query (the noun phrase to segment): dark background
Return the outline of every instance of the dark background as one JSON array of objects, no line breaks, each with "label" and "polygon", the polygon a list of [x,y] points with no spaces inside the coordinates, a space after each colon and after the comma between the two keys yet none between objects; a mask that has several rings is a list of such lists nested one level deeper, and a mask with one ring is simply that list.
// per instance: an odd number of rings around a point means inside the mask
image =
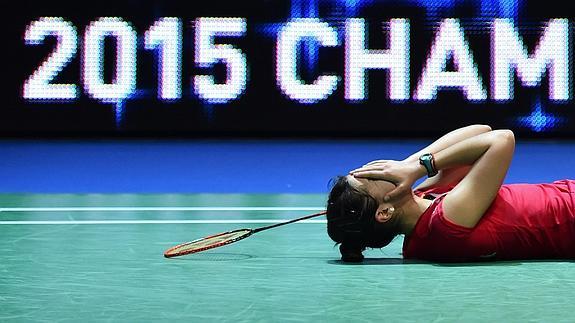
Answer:
[{"label": "dark background", "polygon": [[[284,23],[294,17],[310,17],[297,8],[314,8],[314,15],[336,27],[347,17],[364,17],[369,23],[369,49],[386,48],[386,35],[381,32],[381,23],[392,18],[410,18],[410,94],[414,90],[433,39],[434,29],[442,18],[459,18],[488,93],[490,79],[490,39],[487,21],[507,15],[501,8],[512,4],[516,7],[515,22],[531,54],[540,36],[544,23],[553,18],[572,18],[566,2],[544,1],[489,2],[491,12],[479,1],[435,2],[358,0],[352,13],[344,10],[344,1],[279,1],[257,0],[244,1],[218,0],[204,1],[120,0],[106,1],[20,1],[16,10],[4,12],[8,39],[4,42],[5,100],[0,109],[0,135],[4,137],[151,137],[212,138],[270,137],[312,138],[353,137],[359,138],[436,136],[457,127],[474,123],[484,123],[496,128],[510,128],[524,138],[575,138],[575,106],[573,100],[560,104],[548,102],[548,79],[544,77],[539,88],[520,87],[517,78],[513,101],[502,103],[488,99],[480,103],[473,103],[464,99],[460,91],[448,90],[439,91],[436,100],[427,103],[413,102],[392,103],[386,97],[387,72],[383,71],[369,71],[368,95],[364,101],[354,103],[344,100],[344,47],[342,38],[338,48],[320,48],[317,68],[306,68],[306,61],[300,62],[299,74],[307,81],[315,79],[319,74],[332,73],[342,76],[337,89],[329,98],[314,104],[301,104],[284,96],[276,84],[275,73],[275,36],[272,25]],[[100,17],[117,16],[131,23],[137,32],[139,41],[137,55],[137,88],[143,95],[123,102],[121,111],[114,105],[93,100],[83,93],[79,99],[66,102],[26,101],[21,98],[22,84],[55,47],[56,39],[48,37],[43,45],[26,46],[23,39],[25,28],[31,22],[43,16],[62,17],[76,26],[81,44],[85,26]],[[249,75],[246,90],[238,99],[224,104],[205,104],[192,91],[192,76],[200,74],[211,74],[224,81],[226,68],[222,63],[210,69],[197,68],[193,63],[194,33],[192,21],[198,17],[242,17],[247,19],[247,34],[243,37],[218,38],[217,42],[232,44],[243,51],[247,58]],[[143,50],[143,35],[158,17],[180,17],[184,23],[182,62],[182,98],[173,103],[157,100],[157,60],[153,51]],[[52,82],[73,83],[80,85],[80,48],[75,57]],[[106,41],[105,76],[111,79],[115,50],[113,41]],[[547,119],[538,118],[539,123],[524,122],[523,117],[535,118],[536,105]]]}]

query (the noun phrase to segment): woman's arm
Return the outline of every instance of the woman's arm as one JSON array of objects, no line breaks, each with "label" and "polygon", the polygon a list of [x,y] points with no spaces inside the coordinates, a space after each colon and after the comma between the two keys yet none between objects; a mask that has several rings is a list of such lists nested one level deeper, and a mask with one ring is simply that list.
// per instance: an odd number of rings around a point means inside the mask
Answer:
[{"label": "woman's arm", "polygon": [[[470,166],[469,172],[444,198],[443,205],[445,216],[457,224],[468,227],[474,227],[481,218],[494,199],[504,179],[511,162],[515,145],[514,133],[509,130],[494,130],[466,139],[435,153],[435,165],[438,170],[442,170],[462,166]],[[426,175],[426,169],[415,160],[411,160],[407,162],[383,162],[375,166],[367,166],[354,172],[354,176],[376,179],[388,180],[398,183],[398,187],[388,195],[392,201],[402,196],[399,192],[413,184],[416,180]]]},{"label": "woman's arm", "polygon": [[434,154],[465,139],[473,137],[479,134],[491,131],[493,129],[487,125],[481,125],[477,124],[456,129],[444,135],[432,143],[428,146],[417,152],[405,159],[407,161],[418,161],[420,156],[426,153],[430,153]]},{"label": "woman's arm", "polygon": [[435,164],[438,169],[444,169],[464,165],[471,165],[469,172],[444,198],[443,205],[445,216],[457,224],[470,228],[474,227],[494,200],[503,182],[511,162],[514,151],[515,141],[513,132],[509,130],[496,130],[472,137],[444,149],[435,154]]},{"label": "woman's arm", "polygon": [[[430,153],[434,154],[461,141],[492,130],[490,126],[486,125],[470,125],[452,131],[444,135],[426,147],[404,159],[401,163],[408,163],[419,162],[419,157],[426,153]],[[423,190],[438,187],[447,186],[456,184],[466,175],[471,166],[459,166],[440,170],[436,176],[428,178],[413,189]],[[369,168],[375,168],[389,161],[383,160],[376,160],[365,165],[361,170],[364,171],[369,170]],[[406,192],[411,190],[411,186],[407,187],[401,187],[393,195],[401,195]],[[369,173],[361,172],[359,177],[365,177],[363,176]],[[351,173],[359,171],[355,170]]]},{"label": "woman's arm", "polygon": [[[434,154],[461,141],[492,130],[490,126],[486,125],[472,125],[454,130],[441,137],[428,146],[406,158],[405,161],[409,162],[418,161],[420,156],[426,153],[430,153]],[[436,176],[427,179],[413,189],[422,190],[438,187],[453,185],[457,184],[468,172],[471,166],[460,166],[440,170]]]}]

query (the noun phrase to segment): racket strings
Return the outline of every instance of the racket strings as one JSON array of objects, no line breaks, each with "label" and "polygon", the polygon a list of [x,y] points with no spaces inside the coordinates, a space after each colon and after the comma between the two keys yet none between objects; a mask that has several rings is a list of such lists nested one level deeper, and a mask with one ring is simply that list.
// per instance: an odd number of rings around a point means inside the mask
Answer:
[{"label": "racket strings", "polygon": [[165,256],[173,256],[193,253],[222,246],[234,242],[243,238],[246,236],[251,234],[251,229],[243,229],[219,234],[199,239],[186,243],[178,245],[166,251]]}]

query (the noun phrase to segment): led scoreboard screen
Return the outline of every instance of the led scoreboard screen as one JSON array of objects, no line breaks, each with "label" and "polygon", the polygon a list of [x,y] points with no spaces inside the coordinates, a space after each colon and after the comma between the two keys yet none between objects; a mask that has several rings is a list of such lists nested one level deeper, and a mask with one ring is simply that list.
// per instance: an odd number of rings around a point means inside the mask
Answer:
[{"label": "led scoreboard screen", "polygon": [[3,12],[9,39],[2,41],[5,99],[0,109],[0,133],[5,136],[34,135],[271,136],[404,136],[442,133],[447,130],[472,123],[483,123],[512,129],[521,134],[534,137],[575,137],[575,105],[573,99],[573,15],[568,2],[487,0],[481,1],[434,0],[251,0],[247,1],[215,0],[181,1],[177,0],[27,1],[13,2],[17,9]]}]

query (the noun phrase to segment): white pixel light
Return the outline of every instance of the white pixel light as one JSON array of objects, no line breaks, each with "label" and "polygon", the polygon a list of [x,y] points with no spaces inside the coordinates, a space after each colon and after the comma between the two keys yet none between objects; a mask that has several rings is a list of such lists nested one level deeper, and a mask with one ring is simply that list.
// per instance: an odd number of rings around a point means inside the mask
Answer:
[{"label": "white pixel light", "polygon": [[77,32],[75,27],[69,22],[60,17],[42,17],[27,26],[24,36],[24,40],[27,45],[37,45],[42,44],[45,38],[49,36],[57,36],[57,42],[56,49],[24,83],[22,95],[24,99],[60,99],[64,100],[75,99],[78,95],[77,86],[74,84],[52,84],[50,83],[56,76],[75,56],[77,49]]},{"label": "white pixel light", "polygon": [[[457,19],[445,19],[441,23],[430,52],[414,95],[414,100],[430,100],[435,99],[438,89],[442,87],[455,88],[460,88],[463,92],[466,99],[475,101],[487,99],[487,93],[482,84],[478,69],[475,63],[467,42],[464,37],[463,32]],[[447,60],[451,54],[458,71],[444,71]]]},{"label": "white pixel light", "polygon": [[211,103],[224,103],[237,98],[246,90],[247,66],[246,58],[242,51],[228,44],[214,44],[214,37],[219,36],[237,37],[245,35],[246,29],[246,22],[244,18],[198,18],[195,23],[196,28],[195,37],[195,62],[201,67],[209,67],[218,62],[224,62],[227,66],[227,78],[225,84],[216,84],[213,76],[203,75],[199,75],[194,77],[195,92],[200,98]]},{"label": "white pixel light", "polygon": [[182,49],[182,24],[180,19],[171,17],[163,17],[154,23],[154,24],[145,34],[145,48],[152,50],[159,49],[158,75],[159,73],[158,87],[159,89],[158,98],[168,100],[173,100],[181,98],[181,81],[182,57],[181,53]]},{"label": "white pixel light", "polygon": [[[83,79],[86,92],[94,98],[107,102],[112,102],[124,99],[133,93],[136,85],[136,42],[137,36],[132,26],[118,17],[105,17],[90,23],[86,29],[84,38],[83,73]],[[113,36],[117,42],[116,67],[115,80],[110,84],[104,83],[103,71],[104,49],[104,39],[108,36]]]},{"label": "white pixel light", "polygon": [[513,100],[513,85],[512,70],[516,69],[518,78],[524,86],[533,87],[540,85],[542,76],[547,68],[549,72],[549,96],[551,100],[569,100],[571,96],[571,91],[569,79],[570,73],[569,56],[570,58],[569,24],[567,19],[554,19],[550,20],[544,30],[543,35],[537,45],[533,55],[529,56],[520,36],[516,30],[512,21],[508,19],[495,19],[492,38],[492,97],[496,100]]},{"label": "white pixel light", "polygon": [[321,46],[329,47],[338,46],[337,32],[326,23],[316,18],[307,18],[303,19],[296,19],[287,23],[280,31],[277,39],[276,56],[276,78],[278,85],[284,94],[291,99],[299,101],[303,103],[313,103],[327,98],[336,89],[339,78],[334,75],[321,75],[311,84],[305,84],[297,75],[297,60],[299,44],[306,38],[312,38],[318,41]]},{"label": "white pixel light", "polygon": [[365,48],[365,39],[367,38],[364,19],[353,18],[346,20],[346,37],[345,96],[349,100],[365,100],[367,90],[366,83],[366,70],[371,69],[389,69],[388,90],[388,95],[391,100],[407,100],[409,97],[409,23],[407,19],[392,19],[389,24],[389,49],[385,50],[369,50]]}]

